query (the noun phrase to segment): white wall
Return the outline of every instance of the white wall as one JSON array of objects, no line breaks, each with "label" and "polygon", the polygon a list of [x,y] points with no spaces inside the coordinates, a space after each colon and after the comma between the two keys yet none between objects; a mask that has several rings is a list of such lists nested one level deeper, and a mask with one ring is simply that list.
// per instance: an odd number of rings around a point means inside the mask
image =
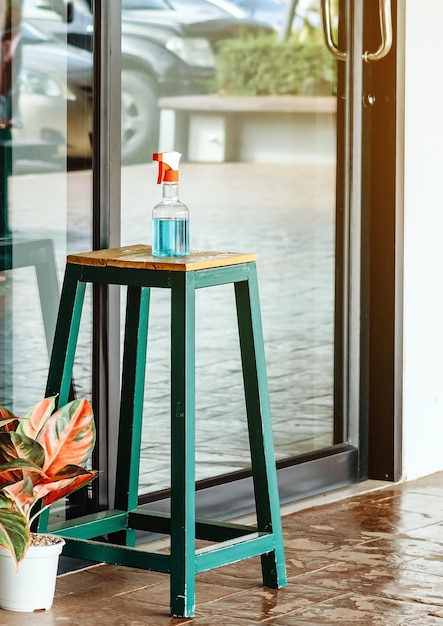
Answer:
[{"label": "white wall", "polygon": [[404,331],[403,358],[403,445],[404,477],[410,479],[443,469],[443,70],[443,4],[442,0],[402,0],[406,13],[405,58],[404,197]]}]

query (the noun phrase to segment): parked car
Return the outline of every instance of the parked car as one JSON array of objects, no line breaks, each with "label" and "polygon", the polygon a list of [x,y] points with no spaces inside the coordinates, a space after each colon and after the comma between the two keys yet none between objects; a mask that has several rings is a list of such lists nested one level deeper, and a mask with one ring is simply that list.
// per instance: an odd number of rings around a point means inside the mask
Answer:
[{"label": "parked car", "polygon": [[247,13],[234,2],[230,0],[169,0],[174,9],[194,13],[200,16],[220,18],[230,16],[239,19],[244,19],[248,17]]},{"label": "parked car", "polygon": [[[159,97],[203,93],[211,89],[210,80],[214,74],[216,48],[223,39],[239,36],[243,33],[255,33],[273,30],[248,18],[237,18],[230,15],[208,19],[184,10],[177,10],[166,0],[122,0],[122,162],[134,162],[146,160],[149,154],[157,148],[159,119],[157,101]],[[91,11],[91,0],[24,0],[24,16],[33,23],[76,46],[92,51],[93,19]]]},{"label": "parked car", "polygon": [[[285,23],[289,6],[289,0],[167,0],[178,10],[192,12],[201,15],[220,17],[228,15],[241,19],[251,19],[270,26],[278,32]],[[298,0],[293,18],[293,28],[297,30],[303,27],[306,21],[315,28],[320,22],[320,0]]]},{"label": "parked car", "polygon": [[237,7],[244,11],[245,15],[252,19],[255,19],[267,23],[277,29],[282,25],[285,17],[286,9],[285,3],[280,0],[231,0]]},{"label": "parked car", "polygon": [[[228,0],[243,12],[245,16],[269,24],[278,31],[282,28],[286,21],[290,3],[289,0]],[[293,17],[292,24],[294,30],[298,30],[304,27],[306,20],[313,27],[319,26],[320,20],[320,0],[298,0]],[[179,1],[185,2],[188,0],[180,0]],[[193,2],[198,0],[191,0]]]},{"label": "parked car", "polygon": [[14,157],[31,158],[35,160],[46,160],[50,157],[84,158],[91,155],[90,136],[92,125],[92,97],[93,65],[91,53],[51,39],[33,26],[23,22],[21,29],[22,63],[18,73],[18,96],[14,111],[12,132]]}]

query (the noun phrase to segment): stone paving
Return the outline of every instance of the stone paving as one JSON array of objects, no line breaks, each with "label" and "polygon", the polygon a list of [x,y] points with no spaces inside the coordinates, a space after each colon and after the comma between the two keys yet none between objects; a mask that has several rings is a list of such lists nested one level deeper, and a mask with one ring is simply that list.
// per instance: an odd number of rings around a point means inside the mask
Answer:
[{"label": "stone paving", "polygon": [[[183,163],[181,170],[181,198],[191,210],[191,248],[198,249],[257,252],[260,295],[276,452],[279,459],[330,445],[332,438],[334,240],[334,167],[329,165],[201,164]],[[247,467],[249,460],[243,394],[232,285],[199,291],[197,295],[196,367],[197,389],[197,478],[206,478]],[[55,244],[58,271],[61,279],[66,252],[90,250],[90,218],[91,172],[31,174],[11,179],[11,222],[15,237],[52,238]],[[155,289],[152,295],[141,471],[141,491],[145,493],[169,484],[168,442],[169,430],[168,404],[169,362],[168,333],[169,295]],[[45,385],[47,362],[35,276],[30,268],[8,273],[8,280],[1,288],[12,293],[14,328],[14,405],[24,410],[40,398]],[[159,200],[161,191],[156,184],[156,164],[126,167],[122,173],[122,244],[151,243],[150,209]],[[90,326],[87,313],[80,338],[75,377],[79,394],[89,395]]]}]

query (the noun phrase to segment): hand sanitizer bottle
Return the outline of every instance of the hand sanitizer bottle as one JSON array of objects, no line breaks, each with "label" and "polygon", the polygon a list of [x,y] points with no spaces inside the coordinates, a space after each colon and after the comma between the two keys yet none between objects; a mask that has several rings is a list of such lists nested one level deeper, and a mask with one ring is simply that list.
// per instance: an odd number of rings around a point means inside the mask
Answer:
[{"label": "hand sanitizer bottle", "polygon": [[152,255],[158,257],[180,257],[189,255],[189,210],[179,199],[179,161],[181,156],[179,152],[153,153],[153,160],[158,161],[159,167],[157,183],[162,185],[162,200],[153,208],[152,215],[153,230],[152,235]]}]

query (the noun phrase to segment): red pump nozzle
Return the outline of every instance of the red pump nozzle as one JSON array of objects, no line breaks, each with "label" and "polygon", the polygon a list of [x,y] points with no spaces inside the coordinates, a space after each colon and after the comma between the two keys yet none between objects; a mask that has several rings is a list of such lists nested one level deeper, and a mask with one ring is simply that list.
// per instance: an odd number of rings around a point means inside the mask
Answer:
[{"label": "red pump nozzle", "polygon": [[161,184],[163,182],[177,182],[179,179],[179,173],[178,168],[180,159],[182,155],[178,152],[174,151],[175,152],[155,153],[153,155],[153,160],[158,161],[159,165],[157,184]]}]

